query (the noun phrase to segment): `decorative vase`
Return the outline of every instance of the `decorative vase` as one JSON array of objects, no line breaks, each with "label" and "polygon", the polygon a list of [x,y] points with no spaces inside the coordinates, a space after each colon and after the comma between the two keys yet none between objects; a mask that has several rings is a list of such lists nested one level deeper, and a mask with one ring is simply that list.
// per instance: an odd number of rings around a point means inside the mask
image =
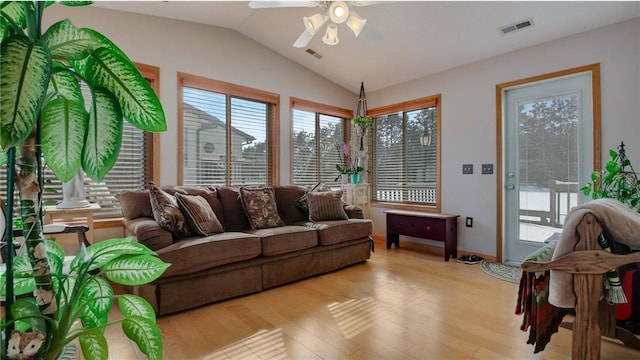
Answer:
[{"label": "decorative vase", "polygon": [[63,199],[61,203],[57,205],[57,208],[62,209],[81,208],[90,206],[90,203],[86,200],[85,196],[84,187],[84,173],[80,170],[70,181],[63,183]]},{"label": "decorative vase", "polygon": [[354,184],[358,184],[360,181],[360,173],[356,173],[351,175],[351,183]]},{"label": "decorative vase", "polygon": [[345,174],[341,174],[341,184],[344,185],[349,183],[350,182],[349,175]]}]

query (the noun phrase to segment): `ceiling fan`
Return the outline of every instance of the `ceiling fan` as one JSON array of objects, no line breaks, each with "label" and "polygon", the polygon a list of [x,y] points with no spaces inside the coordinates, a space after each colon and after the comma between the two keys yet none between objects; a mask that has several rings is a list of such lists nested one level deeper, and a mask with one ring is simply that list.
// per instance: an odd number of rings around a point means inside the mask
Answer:
[{"label": "ceiling fan", "polygon": [[370,25],[365,27],[367,20],[362,18],[355,12],[350,9],[350,5],[356,7],[374,4],[376,2],[370,1],[351,1],[347,2],[343,1],[250,1],[249,6],[254,9],[265,8],[292,7],[320,7],[326,12],[318,13],[309,17],[303,17],[303,22],[305,29],[292,46],[298,48],[305,47],[326,22],[329,21],[325,34],[322,38],[323,42],[328,45],[336,45],[339,43],[338,34],[338,24],[345,23],[353,32],[356,37],[362,36],[369,43],[374,45],[381,41],[383,37]]}]

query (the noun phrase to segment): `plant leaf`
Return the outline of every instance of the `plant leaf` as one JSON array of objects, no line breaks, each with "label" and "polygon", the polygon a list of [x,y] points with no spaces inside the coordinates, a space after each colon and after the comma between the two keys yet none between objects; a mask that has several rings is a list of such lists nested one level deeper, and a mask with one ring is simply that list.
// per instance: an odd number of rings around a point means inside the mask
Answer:
[{"label": "plant leaf", "polygon": [[[88,28],[82,28],[82,31],[89,35],[93,39],[101,43],[103,45],[100,47],[105,47],[109,49],[113,52],[118,54],[124,59],[131,63],[132,66],[136,66],[123,51],[109,39],[100,33],[92,29]],[[84,77],[86,66],[88,58],[80,60],[70,60],[69,62],[76,71]]]},{"label": "plant leaf", "polygon": [[114,292],[111,286],[107,281],[100,277],[92,277],[87,283],[83,290],[85,299],[88,305],[91,309],[93,313],[99,316],[107,316],[107,315],[113,304]]},{"label": "plant leaf", "polygon": [[125,256],[117,258],[104,265],[102,269],[106,277],[112,281],[124,285],[140,285],[148,283],[158,278],[170,265],[156,257],[148,255],[136,255],[132,256]]},{"label": "plant leaf", "polygon": [[94,330],[90,330],[79,336],[79,340],[83,355],[85,359],[100,360],[108,360],[108,345],[106,340],[104,336],[100,331]]},{"label": "plant leaf", "polygon": [[62,182],[66,182],[73,178],[80,168],[81,162],[81,154],[88,123],[87,119],[88,115],[84,108],[83,104],[75,102],[69,101],[63,97],[59,97],[45,105],[42,112],[42,140],[44,157],[48,165],[55,174]]},{"label": "plant leaf", "polygon": [[67,18],[50,26],[42,37],[42,39],[49,48],[52,58],[64,60],[78,60],[86,58],[94,50],[103,45],[86,32],[75,27]]},{"label": "plant leaf", "polygon": [[12,317],[15,319],[22,318],[28,318],[28,320],[23,319],[22,321],[29,325],[28,326],[27,329],[31,328],[34,331],[46,332],[46,326],[44,320],[37,317],[42,316],[38,306],[33,298],[22,298],[15,301],[11,308]]},{"label": "plant leaf", "polygon": [[81,318],[81,322],[84,328],[93,328],[101,333],[104,333],[105,326],[108,322],[108,315],[103,315],[97,314],[91,310],[91,308],[87,306],[82,308]]},{"label": "plant leaf", "polygon": [[147,356],[149,360],[162,359],[162,338],[159,330],[155,322],[141,317],[131,317],[122,321],[122,328],[125,334],[138,345],[139,349]]},{"label": "plant leaf", "polygon": [[87,176],[97,181],[101,181],[116,162],[121,147],[123,126],[122,114],[118,103],[114,96],[107,90],[100,87],[94,88],[94,95],[92,101],[92,106],[89,112],[89,117],[88,130],[82,154],[82,166]]},{"label": "plant leaf", "polygon": [[71,269],[76,270],[84,258],[86,262],[92,261],[89,271],[101,267],[108,262],[122,255],[144,255],[142,254],[153,255],[155,253],[140,243],[133,242],[131,237],[127,238],[120,238],[104,240],[90,246],[85,249],[85,255],[78,254],[73,260],[71,264]]},{"label": "plant leaf", "polygon": [[118,304],[122,314],[126,318],[137,316],[142,317],[151,320],[155,322],[156,318],[155,313],[151,305],[143,298],[139,296],[128,294],[124,294],[119,296],[118,300]]},{"label": "plant leaf", "polygon": [[78,81],[73,73],[67,69],[65,64],[55,61],[52,64],[52,72],[47,92],[46,98],[50,101],[57,96],[61,96],[70,101],[74,101],[79,103],[84,104],[84,100]]},{"label": "plant leaf", "polygon": [[23,35],[14,35],[4,40],[0,47],[0,147],[7,149],[22,143],[33,130],[34,126],[45,96],[49,80],[51,61],[50,55],[46,47],[40,42],[33,42]]},{"label": "plant leaf", "polygon": [[60,4],[67,6],[73,7],[80,6],[84,6],[89,5],[93,3],[93,1],[60,1]]},{"label": "plant leaf", "polygon": [[137,69],[129,60],[106,48],[99,48],[93,52],[86,65],[85,76],[90,83],[104,87],[113,93],[120,104],[124,116],[131,124],[143,130],[157,132],[166,130],[166,122],[163,109],[155,93],[148,83],[141,75]]},{"label": "plant leaf", "polygon": [[64,249],[60,244],[55,241],[49,239],[45,239],[45,244],[47,252],[47,256],[50,260],[52,256],[57,258],[62,264],[66,255]]},{"label": "plant leaf", "polygon": [[[23,29],[27,28],[26,27],[26,22],[23,5],[16,1],[3,1],[1,5],[0,4],[0,9],[8,16],[19,26]],[[5,16],[0,16],[0,41],[4,39],[9,36],[10,32],[11,26],[8,20],[3,17]]]}]

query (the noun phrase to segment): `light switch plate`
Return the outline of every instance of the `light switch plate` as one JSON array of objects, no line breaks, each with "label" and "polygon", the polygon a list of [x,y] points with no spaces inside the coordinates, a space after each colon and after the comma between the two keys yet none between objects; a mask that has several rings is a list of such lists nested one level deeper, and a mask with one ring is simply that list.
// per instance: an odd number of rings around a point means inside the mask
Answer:
[{"label": "light switch plate", "polygon": [[463,164],[462,167],[462,173],[465,174],[473,174],[473,164]]}]

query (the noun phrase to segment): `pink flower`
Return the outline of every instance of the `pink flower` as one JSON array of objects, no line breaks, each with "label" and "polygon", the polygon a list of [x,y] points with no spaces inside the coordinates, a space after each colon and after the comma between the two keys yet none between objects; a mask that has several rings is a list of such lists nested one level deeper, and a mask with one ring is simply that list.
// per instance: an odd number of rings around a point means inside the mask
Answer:
[{"label": "pink flower", "polygon": [[345,156],[349,156],[351,152],[351,148],[349,144],[345,143],[342,143],[342,149],[343,153]]}]

